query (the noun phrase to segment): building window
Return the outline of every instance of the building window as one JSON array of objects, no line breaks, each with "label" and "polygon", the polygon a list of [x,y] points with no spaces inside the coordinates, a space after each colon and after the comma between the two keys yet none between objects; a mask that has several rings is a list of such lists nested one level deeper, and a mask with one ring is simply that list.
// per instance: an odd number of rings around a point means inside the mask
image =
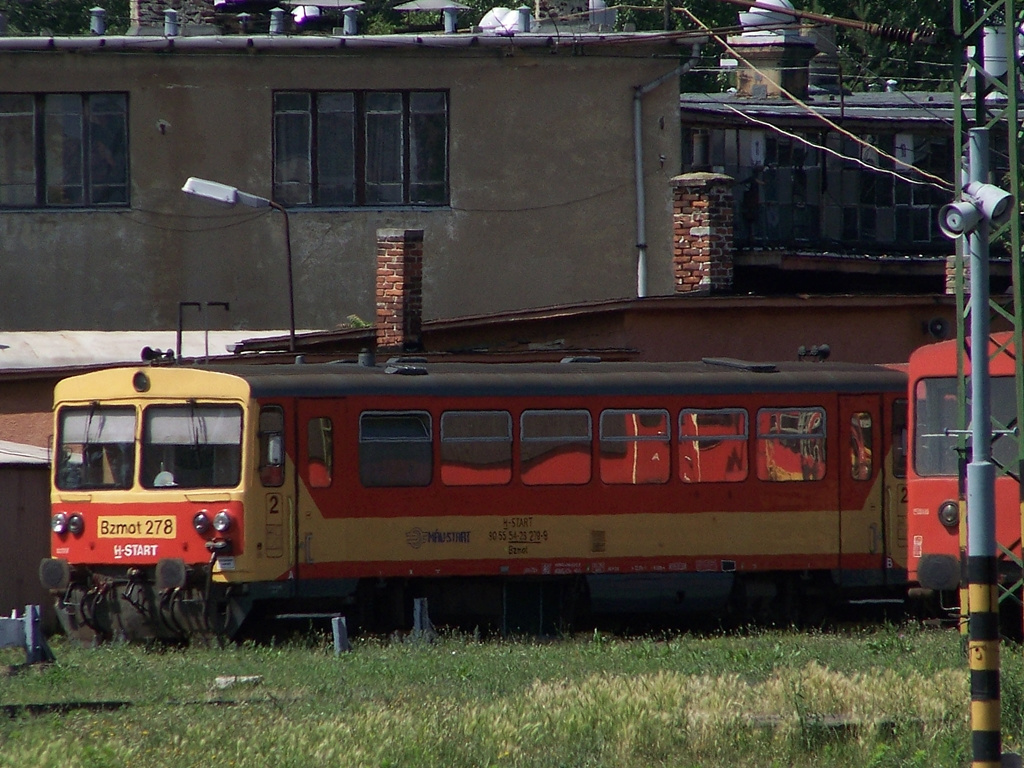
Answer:
[{"label": "building window", "polygon": [[274,98],[274,199],[285,206],[386,206],[409,205],[439,206],[448,204],[448,96],[446,91],[349,91],[341,92],[277,92]]},{"label": "building window", "polygon": [[79,93],[55,94],[0,94],[0,207],[34,208],[39,207],[76,207],[123,206],[128,204],[128,150],[127,95],[122,93],[83,94]]}]

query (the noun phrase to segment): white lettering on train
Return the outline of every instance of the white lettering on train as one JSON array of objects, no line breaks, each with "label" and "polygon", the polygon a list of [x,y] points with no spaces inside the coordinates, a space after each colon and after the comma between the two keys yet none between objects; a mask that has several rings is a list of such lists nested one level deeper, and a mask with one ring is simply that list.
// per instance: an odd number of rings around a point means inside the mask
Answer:
[{"label": "white lettering on train", "polygon": [[119,559],[131,557],[156,557],[158,553],[158,549],[159,545],[151,544],[141,545],[143,544],[127,544],[123,545],[114,545],[114,559]]}]

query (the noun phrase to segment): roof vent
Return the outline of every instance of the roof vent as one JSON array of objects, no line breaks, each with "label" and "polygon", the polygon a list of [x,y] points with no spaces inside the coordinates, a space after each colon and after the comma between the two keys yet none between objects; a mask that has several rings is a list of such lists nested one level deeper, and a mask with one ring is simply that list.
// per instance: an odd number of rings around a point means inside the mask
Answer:
[{"label": "roof vent", "polygon": [[428,373],[427,369],[419,366],[409,365],[390,364],[385,367],[384,372],[388,374],[411,376],[424,375]]},{"label": "roof vent", "polygon": [[559,362],[565,364],[576,363],[598,363],[602,362],[602,358],[598,356],[588,355],[579,355],[575,356],[569,356],[563,357]]},{"label": "roof vent", "polygon": [[768,363],[760,363],[731,358],[714,358],[706,357],[701,359],[703,363],[710,366],[718,366],[742,370],[759,373],[765,373],[778,372],[777,368],[774,364]]}]

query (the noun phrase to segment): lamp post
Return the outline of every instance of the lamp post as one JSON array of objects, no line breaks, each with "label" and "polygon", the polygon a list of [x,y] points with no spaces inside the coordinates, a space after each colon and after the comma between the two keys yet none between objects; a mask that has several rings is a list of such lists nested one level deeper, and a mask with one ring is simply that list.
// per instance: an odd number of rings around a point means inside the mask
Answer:
[{"label": "lamp post", "polygon": [[241,191],[234,187],[213,181],[189,177],[181,190],[190,195],[232,207],[239,204],[254,208],[268,207],[278,211],[283,215],[287,262],[287,276],[289,311],[289,352],[296,352],[295,333],[295,319],[292,258],[289,219],[287,211],[283,206],[272,200]]}]

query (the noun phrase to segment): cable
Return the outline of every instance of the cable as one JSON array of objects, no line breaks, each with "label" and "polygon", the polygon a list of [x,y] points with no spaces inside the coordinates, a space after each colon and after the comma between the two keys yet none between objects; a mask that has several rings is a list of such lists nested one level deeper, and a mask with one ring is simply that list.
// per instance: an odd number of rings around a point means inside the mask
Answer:
[{"label": "cable", "polygon": [[[922,170],[882,150],[843,128],[830,119],[818,112],[784,88],[766,73],[755,67],[734,48],[718,35],[714,33],[697,17],[687,9],[680,9],[696,23],[708,32],[724,49],[750,69],[778,88],[780,93],[799,107],[837,132],[864,147],[870,149],[899,166],[911,170],[933,181],[942,189],[951,191],[955,189],[953,184],[939,177]],[[900,176],[909,183],[921,183]],[[729,108],[742,115],[743,113],[730,106]],[[887,173],[899,174],[886,170]],[[875,169],[874,165],[866,167]],[[748,116],[744,115],[748,119],[753,119]]]}]

